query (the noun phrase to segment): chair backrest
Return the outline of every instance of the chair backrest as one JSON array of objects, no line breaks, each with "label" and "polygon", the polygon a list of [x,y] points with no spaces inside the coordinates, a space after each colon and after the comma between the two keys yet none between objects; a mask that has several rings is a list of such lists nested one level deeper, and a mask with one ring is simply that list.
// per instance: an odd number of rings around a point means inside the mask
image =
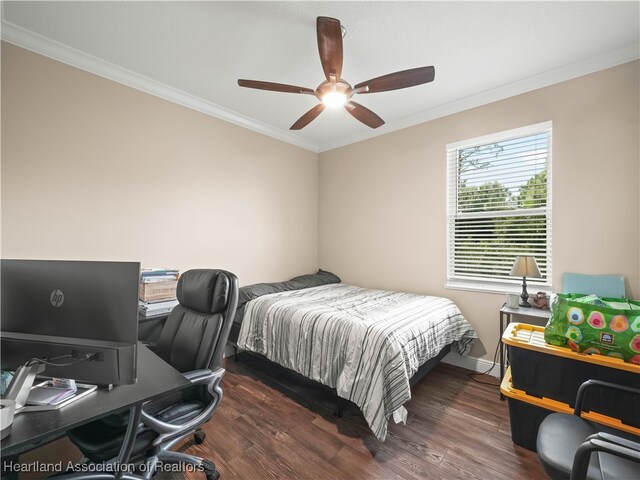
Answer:
[{"label": "chair backrest", "polygon": [[229,333],[237,307],[238,293],[238,281],[235,275],[224,270],[204,269],[195,269],[184,272],[179,279],[177,287],[177,298],[179,303],[172,311],[165,323],[156,348],[156,353],[180,372],[210,368],[215,369],[221,365]]},{"label": "chair backrest", "polygon": [[563,273],[563,293],[571,293],[594,294],[603,297],[612,297],[621,298],[625,296],[625,284],[623,276],[613,275],[595,275],[571,273]]}]

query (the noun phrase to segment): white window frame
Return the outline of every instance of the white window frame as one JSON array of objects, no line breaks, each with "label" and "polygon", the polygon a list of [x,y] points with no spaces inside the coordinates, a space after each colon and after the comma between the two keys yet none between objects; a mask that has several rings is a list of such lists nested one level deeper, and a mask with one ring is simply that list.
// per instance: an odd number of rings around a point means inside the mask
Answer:
[{"label": "white window frame", "polygon": [[[544,133],[548,134],[549,144],[547,155],[547,202],[546,207],[531,209],[527,209],[526,214],[546,214],[547,277],[545,282],[529,285],[530,289],[534,288],[538,291],[552,292],[552,151],[552,121],[540,123],[452,143],[446,145],[447,161],[447,242],[446,246],[447,268],[447,281],[444,288],[460,290],[477,291],[492,293],[521,292],[522,277],[515,277],[511,280],[499,279],[478,279],[456,277],[454,270],[455,240],[455,221],[458,216],[457,179],[457,170],[458,166],[457,155],[458,150],[476,146],[506,141],[521,137]],[[477,212],[463,214],[467,218],[475,217],[479,218],[496,216],[496,212]],[[510,212],[503,212],[498,216],[516,216],[523,215],[522,210]]]}]

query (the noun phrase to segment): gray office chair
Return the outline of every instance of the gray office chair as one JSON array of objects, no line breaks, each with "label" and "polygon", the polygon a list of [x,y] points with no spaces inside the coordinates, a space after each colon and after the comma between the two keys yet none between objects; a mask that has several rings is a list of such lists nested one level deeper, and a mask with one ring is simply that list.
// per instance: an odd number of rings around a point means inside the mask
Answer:
[{"label": "gray office chair", "polygon": [[[194,436],[195,443],[203,443],[205,435],[200,427],[209,420],[222,399],[220,383],[225,371],[221,366],[225,347],[237,306],[238,284],[236,276],[223,270],[189,270],[180,277],[177,288],[177,296],[179,303],[170,314],[163,328],[158,344],[152,348],[163,359],[191,381],[192,386],[175,394],[144,405],[141,420],[131,456],[131,463],[139,465],[139,475],[150,479],[162,463],[188,464],[204,472],[208,480],[218,479],[219,475],[213,462],[188,454],[172,451],[174,446],[189,436]],[[127,412],[120,415],[113,415],[69,431],[68,436],[82,452],[87,460],[96,463],[111,463],[117,457],[129,419]]]},{"label": "gray office chair", "polygon": [[537,452],[541,463],[548,476],[553,480],[605,480],[640,479],[640,439],[627,433],[590,422],[580,417],[586,392],[591,388],[602,388],[627,392],[640,395],[640,389],[594,380],[588,380],[579,387],[573,415],[558,413],[554,413],[546,417],[539,426],[537,441]]}]

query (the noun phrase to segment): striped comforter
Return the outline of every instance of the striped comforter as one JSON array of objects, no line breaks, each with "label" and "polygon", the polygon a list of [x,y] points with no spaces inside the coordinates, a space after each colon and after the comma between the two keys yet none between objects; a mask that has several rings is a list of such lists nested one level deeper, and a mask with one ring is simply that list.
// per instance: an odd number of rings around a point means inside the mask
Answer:
[{"label": "striped comforter", "polygon": [[378,439],[385,440],[388,421],[392,414],[397,421],[406,419],[406,411],[403,406],[411,397],[409,380],[421,365],[434,356],[447,344],[453,343],[454,351],[466,356],[477,335],[453,302],[445,298],[367,289],[343,284],[331,284],[318,287],[266,295],[250,301],[247,305],[238,340],[239,348],[258,353],[281,365],[337,390],[338,395],[351,401],[360,407],[368,424]]}]

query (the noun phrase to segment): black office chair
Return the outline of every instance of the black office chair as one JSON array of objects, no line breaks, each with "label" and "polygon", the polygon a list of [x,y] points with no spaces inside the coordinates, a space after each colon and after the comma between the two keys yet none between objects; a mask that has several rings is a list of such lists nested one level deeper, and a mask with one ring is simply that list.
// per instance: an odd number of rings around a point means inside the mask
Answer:
[{"label": "black office chair", "polygon": [[580,417],[587,390],[594,387],[618,390],[640,395],[639,389],[614,384],[596,380],[588,380],[579,387],[573,415],[554,413],[546,417],[540,425],[537,438],[537,453],[545,471],[552,480],[605,480],[640,479],[640,438],[631,434],[590,422]]},{"label": "black office chair", "polygon": [[[208,480],[217,479],[219,475],[213,462],[170,449],[187,437],[193,435],[196,444],[203,443],[205,435],[200,427],[209,420],[222,399],[220,383],[225,371],[221,366],[228,336],[237,306],[238,284],[236,276],[223,270],[199,270],[188,270],[178,280],[177,295],[179,303],[173,310],[166,321],[157,345],[150,347],[163,359],[191,381],[192,386],[173,395],[144,404],[140,425],[129,462],[139,465],[139,474],[146,478],[151,478],[162,463],[172,463],[189,464],[204,472]],[[114,460],[118,455],[129,419],[127,412],[119,415],[113,415],[69,431],[68,436],[84,455],[86,460],[96,463],[108,463]]]}]

